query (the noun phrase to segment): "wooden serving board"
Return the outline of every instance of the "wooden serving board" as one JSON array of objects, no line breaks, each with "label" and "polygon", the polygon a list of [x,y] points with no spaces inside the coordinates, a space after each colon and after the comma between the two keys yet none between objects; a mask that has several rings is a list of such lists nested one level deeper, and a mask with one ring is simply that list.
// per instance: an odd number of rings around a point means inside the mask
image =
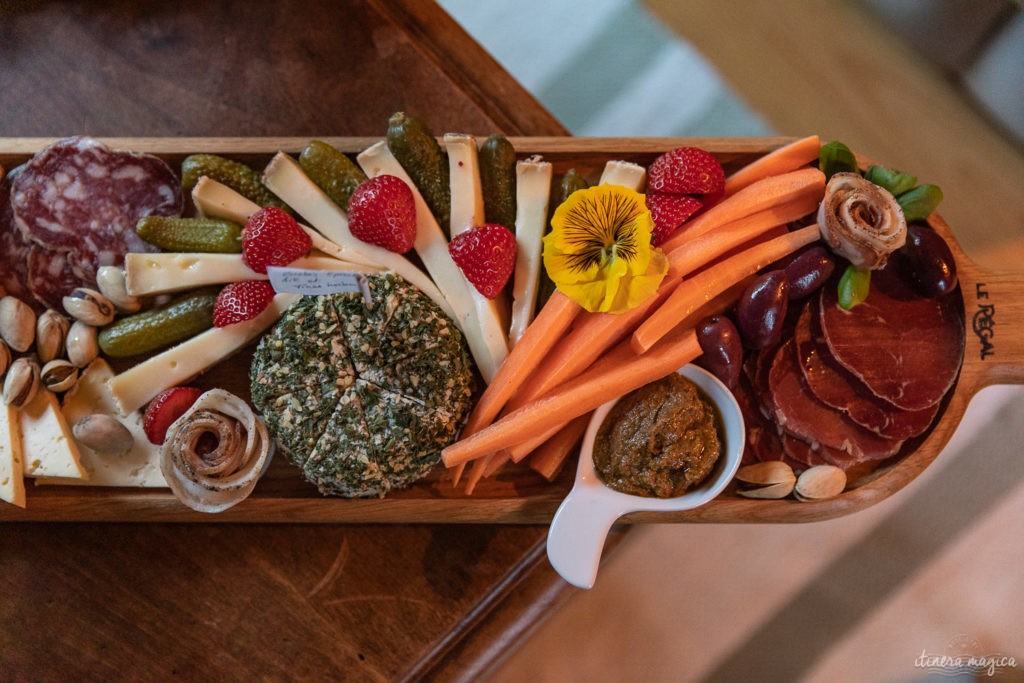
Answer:
[{"label": "wooden serving board", "polygon": [[[181,505],[167,489],[148,490],[70,486],[28,486],[27,508],[0,504],[0,521],[66,521],[438,523],[547,523],[570,488],[576,467],[568,462],[555,482],[549,483],[523,464],[506,467],[499,475],[481,481],[472,497],[453,487],[442,467],[407,490],[392,492],[386,499],[345,499],[321,496],[284,458],[276,458],[250,498],[221,514],[200,514]],[[930,223],[950,244],[958,265],[967,341],[962,371],[929,433],[907,443],[901,453],[868,472],[852,475],[848,490],[836,499],[811,503],[751,500],[738,497],[732,487],[711,503],[695,510],[671,513],[635,513],[623,519],[630,522],[807,522],[839,517],[873,505],[904,487],[933,461],[954,432],[971,397],[985,386],[998,383],[1024,383],[1024,272],[984,270],[966,257],[942,217],[934,214]],[[535,138],[510,138],[522,158],[538,153],[554,165],[556,182],[571,167],[595,183],[607,159],[622,159],[646,165],[662,152],[686,144],[712,151],[728,172],[791,141],[787,138]],[[278,151],[298,153],[309,138],[103,138],[113,148],[149,152],[162,156],[175,168],[187,154],[203,152],[223,154],[260,168]],[[220,386],[248,399],[248,371],[253,345],[193,382],[203,388]],[[40,138],[0,138],[0,164],[11,169],[54,140]],[[357,153],[380,138],[324,138],[345,152]]]}]

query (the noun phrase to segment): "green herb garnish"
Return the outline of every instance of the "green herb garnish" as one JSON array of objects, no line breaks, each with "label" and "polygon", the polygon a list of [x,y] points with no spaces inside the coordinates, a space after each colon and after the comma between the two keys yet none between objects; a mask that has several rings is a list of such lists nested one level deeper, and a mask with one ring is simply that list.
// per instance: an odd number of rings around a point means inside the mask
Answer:
[{"label": "green herb garnish", "polygon": [[834,141],[821,146],[819,153],[819,167],[826,177],[827,182],[835,173],[844,172],[859,173],[856,160],[851,150],[841,142]]},{"label": "green herb garnish", "polygon": [[854,265],[849,265],[843,274],[838,284],[838,304],[845,310],[850,310],[868,297],[870,287],[871,271],[857,269]]},{"label": "green herb garnish", "polygon": [[917,181],[917,177],[881,166],[870,165],[865,172],[864,177],[871,182],[885,189],[895,196],[905,193],[914,187]]}]

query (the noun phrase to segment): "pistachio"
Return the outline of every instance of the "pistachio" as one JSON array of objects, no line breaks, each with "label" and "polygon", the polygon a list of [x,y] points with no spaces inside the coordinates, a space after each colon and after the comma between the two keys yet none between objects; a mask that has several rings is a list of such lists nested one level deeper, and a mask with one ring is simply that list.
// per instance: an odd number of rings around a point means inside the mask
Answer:
[{"label": "pistachio", "polygon": [[35,336],[36,315],[30,307],[18,298],[11,296],[4,296],[0,301],[0,337],[14,350],[18,352],[25,352],[31,347]]},{"label": "pistachio", "polygon": [[36,353],[42,363],[47,363],[63,355],[64,351],[66,338],[70,325],[69,319],[54,310],[50,309],[40,315],[36,323]]},{"label": "pistachio", "polygon": [[750,498],[773,499],[780,499],[786,497],[793,489],[797,479],[791,467],[782,461],[766,461],[742,467],[737,471],[736,478],[740,483],[739,495]]},{"label": "pistachio", "polygon": [[0,379],[4,376],[10,366],[12,359],[11,353],[8,345],[0,339]]},{"label": "pistachio", "polygon": [[118,310],[124,313],[134,313],[141,309],[141,303],[138,297],[131,296],[127,293],[125,279],[125,272],[123,268],[116,266],[103,266],[98,269],[96,277],[100,292],[113,303]]},{"label": "pistachio", "polygon": [[73,435],[79,443],[103,455],[120,455],[129,451],[134,446],[134,439],[131,433],[122,423],[110,416],[102,414],[93,414],[81,418],[72,428]]},{"label": "pistachio", "polygon": [[805,501],[822,500],[832,498],[842,493],[846,486],[847,480],[845,471],[832,465],[818,465],[810,468],[803,472],[797,480],[795,490],[795,496],[798,500]]},{"label": "pistachio", "polygon": [[78,379],[78,368],[68,361],[60,359],[50,361],[43,366],[40,372],[40,379],[43,385],[48,389],[56,393],[64,392],[74,386]]},{"label": "pistachio", "polygon": [[92,326],[102,326],[111,322],[115,314],[115,308],[112,302],[97,291],[87,288],[80,287],[75,289],[67,296],[63,297],[63,304],[66,311],[77,320]]},{"label": "pistachio", "polygon": [[14,361],[4,381],[3,396],[5,403],[19,409],[31,401],[38,389],[39,381],[39,366],[32,357],[21,357]]},{"label": "pistachio", "polygon": [[76,320],[71,326],[67,336],[66,347],[68,359],[75,366],[82,368],[90,364],[99,354],[99,349],[96,328]]}]

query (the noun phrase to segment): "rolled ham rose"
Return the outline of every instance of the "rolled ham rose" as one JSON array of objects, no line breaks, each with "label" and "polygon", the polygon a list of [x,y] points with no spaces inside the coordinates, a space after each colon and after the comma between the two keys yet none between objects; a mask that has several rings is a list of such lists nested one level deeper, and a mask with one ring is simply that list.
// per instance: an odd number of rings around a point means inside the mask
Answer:
[{"label": "rolled ham rose", "polygon": [[907,227],[903,212],[893,195],[886,190],[854,173],[836,173],[830,179],[825,189],[825,195],[819,207],[817,220],[822,236],[834,252],[846,258],[857,268],[863,270],[878,269],[885,264],[889,254],[903,246],[906,239]]},{"label": "rolled ham rose", "polygon": [[169,427],[161,452],[161,470],[173,493],[184,505],[201,512],[220,512],[245,499],[252,491],[272,456],[272,442],[262,421],[242,399],[224,390],[214,389],[201,395],[186,413]]}]

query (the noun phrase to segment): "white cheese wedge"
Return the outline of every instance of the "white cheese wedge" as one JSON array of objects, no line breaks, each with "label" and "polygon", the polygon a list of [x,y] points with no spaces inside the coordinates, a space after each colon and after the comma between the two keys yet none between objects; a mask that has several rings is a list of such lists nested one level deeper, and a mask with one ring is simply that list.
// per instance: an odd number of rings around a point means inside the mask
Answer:
[{"label": "white cheese wedge", "polygon": [[82,465],[90,477],[85,481],[62,478],[36,477],[35,485],[78,485],[124,487],[167,487],[160,469],[159,446],[150,443],[143,429],[143,416],[138,410],[122,417],[107,383],[115,374],[104,359],[100,358],[93,361],[84,371],[73,389],[64,396],[62,403],[62,412],[67,423],[72,426],[84,417],[95,414],[107,415],[116,419],[127,428],[134,438],[133,446],[128,452],[121,455],[106,455],[99,453],[80,443],[78,445]]},{"label": "white cheese wedge", "polygon": [[640,192],[646,181],[646,171],[644,167],[630,162],[613,160],[607,162],[600,178],[600,184],[619,185]]},{"label": "white cheese wedge", "polygon": [[192,197],[195,208],[200,216],[230,220],[244,226],[250,216],[260,209],[260,206],[227,186],[204,175],[198,181],[192,192]]},{"label": "white cheese wedge", "polygon": [[473,358],[487,382],[496,373],[487,341],[483,333],[479,315],[471,293],[472,288],[448,252],[448,242],[437,221],[410,177],[388,148],[386,142],[382,141],[371,146],[358,155],[357,161],[370,178],[385,174],[397,177],[410,186],[416,205],[417,232],[414,247],[434,281],[455,313],[453,319],[464,333]]},{"label": "white cheese wedge", "polygon": [[516,225],[517,259],[513,287],[513,301],[509,340],[513,347],[520,339],[533,318],[536,304],[541,264],[542,240],[546,225],[551,182],[553,170],[551,164],[536,157],[516,163]]},{"label": "white cheese wedge", "polygon": [[[452,238],[471,228],[485,224],[485,217],[476,141],[471,135],[445,134],[444,139],[449,161],[451,201],[450,225]],[[489,384],[508,355],[508,344],[497,300],[488,299],[467,280],[466,285],[474,305],[483,347],[487,354],[484,362],[476,361],[485,381]]]},{"label": "white cheese wedge", "polygon": [[62,413],[56,396],[47,389],[40,388],[31,401],[18,411],[25,476],[34,477],[41,476],[70,478],[77,480],[87,479],[88,474],[81,464],[79,451],[68,424]]},{"label": "white cheese wedge", "polygon": [[377,266],[396,273],[418,288],[438,304],[447,314],[458,322],[454,311],[439,285],[404,257],[381,247],[364,242],[353,236],[349,230],[346,213],[311,180],[307,177],[298,164],[288,154],[278,153],[264,171],[263,181],[266,186],[314,226],[324,237],[338,245],[347,260]]},{"label": "white cheese wedge", "polygon": [[[202,253],[128,253],[125,257],[125,280],[128,293],[134,296],[146,296],[180,291],[215,284],[223,284],[248,280],[266,280],[268,275],[255,272],[245,265],[240,254]],[[366,273],[380,272],[379,268],[321,256],[311,256],[298,259],[288,266],[296,268],[344,270]],[[321,237],[325,247],[330,244]]]},{"label": "white cheese wedge", "polygon": [[300,295],[283,293],[277,294],[265,310],[255,318],[220,328],[213,328],[144,361],[109,380],[108,385],[122,416],[139,409],[164,389],[182,384],[235,353],[272,325]]},{"label": "white cheese wedge", "polygon": [[23,469],[22,444],[20,430],[20,423],[16,409],[0,401],[0,499],[21,507],[25,508],[25,491],[23,477]]}]

